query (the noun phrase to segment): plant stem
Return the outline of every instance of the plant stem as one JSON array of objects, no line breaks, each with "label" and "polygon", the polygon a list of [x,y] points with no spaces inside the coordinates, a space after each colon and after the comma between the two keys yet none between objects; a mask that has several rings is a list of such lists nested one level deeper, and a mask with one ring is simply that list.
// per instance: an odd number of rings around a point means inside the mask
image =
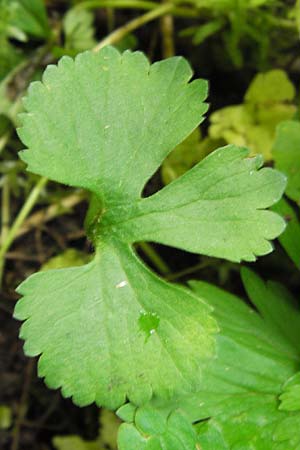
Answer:
[{"label": "plant stem", "polygon": [[42,176],[38,182],[29,195],[25,203],[21,209],[14,222],[12,226],[8,232],[5,240],[2,244],[0,251],[0,288],[1,286],[5,260],[5,256],[10,247],[13,242],[16,235],[19,229],[35,204],[42,190],[47,183],[48,179]]},{"label": "plant stem", "polygon": [[[79,4],[74,8],[81,9],[92,9],[103,8],[126,9],[132,9],[153,10],[157,9],[158,3],[153,1],[141,0],[88,0]],[[198,11],[187,7],[181,7],[176,6],[176,2],[173,0],[173,9],[172,13],[177,16],[182,17],[198,17]]]},{"label": "plant stem", "polygon": [[85,192],[80,190],[69,195],[63,198],[57,203],[53,203],[44,209],[40,209],[36,212],[29,216],[27,220],[24,221],[22,225],[18,230],[15,236],[17,238],[25,234],[34,228],[38,227],[52,220],[62,214],[65,214],[69,212],[78,204],[85,200],[86,200],[87,196]]},{"label": "plant stem", "polygon": [[107,23],[108,33],[110,33],[114,30],[115,26],[115,16],[114,9],[112,8],[107,7],[106,9],[107,17]]},{"label": "plant stem", "polygon": [[118,42],[128,34],[134,30],[151,21],[157,18],[162,16],[173,9],[175,5],[169,4],[165,4],[145,14],[138,17],[127,23],[110,34],[99,43],[94,49],[95,52],[99,51],[103,47],[114,44]]},{"label": "plant stem", "polygon": [[[174,34],[174,22],[173,15],[171,14],[165,14],[161,19],[161,24],[162,44],[162,48],[163,58],[167,58],[171,57],[175,55]],[[168,0],[161,0],[164,2],[162,3],[167,3]]]},{"label": "plant stem", "polygon": [[165,262],[149,243],[142,242],[144,243],[139,243],[138,245],[143,252],[149,259],[162,275],[166,275],[170,273],[171,271],[167,264]]},{"label": "plant stem", "polygon": [[188,275],[190,275],[198,271],[199,270],[203,269],[212,265],[212,263],[209,259],[208,261],[204,261],[199,263],[195,265],[182,270],[175,273],[170,274],[165,278],[169,281],[173,281],[184,277]]},{"label": "plant stem", "polygon": [[10,194],[9,177],[5,175],[3,182],[2,192],[1,219],[1,239],[3,243],[5,241],[8,234],[10,217]]}]

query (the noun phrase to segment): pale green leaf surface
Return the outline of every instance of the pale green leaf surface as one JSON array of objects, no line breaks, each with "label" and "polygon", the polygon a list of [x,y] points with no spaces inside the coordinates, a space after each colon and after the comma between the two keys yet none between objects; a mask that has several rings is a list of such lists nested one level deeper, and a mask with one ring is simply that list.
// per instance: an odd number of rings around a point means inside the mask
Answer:
[{"label": "pale green leaf surface", "polygon": [[250,85],[245,96],[245,100],[248,102],[257,104],[266,103],[279,103],[293,100],[295,96],[295,88],[293,84],[289,79],[287,75],[283,70],[279,69],[275,69],[269,71],[265,73],[260,73],[256,75],[256,76]]},{"label": "pale green leaf surface", "polygon": [[198,389],[204,360],[214,352],[214,334],[217,328],[205,303],[188,291],[160,280],[140,262],[132,251],[131,244],[140,240],[152,240],[196,252],[238,260],[254,260],[255,256],[268,253],[272,249],[270,241],[284,230],[284,222],[277,214],[264,210],[279,200],[285,187],[285,177],[271,169],[261,169],[262,158],[247,158],[247,150],[235,147],[223,148],[213,153],[187,173],[151,197],[144,199],[140,197],[144,185],[170,151],[200,123],[205,110],[206,82],[199,80],[188,83],[193,73],[183,58],[173,58],[151,65],[141,53],[125,52],[122,56],[113,48],[107,47],[97,54],[86,52],[73,59],[68,57],[46,70],[42,82],[33,83],[25,102],[27,113],[23,115],[23,126],[18,133],[28,147],[22,154],[29,170],[67,184],[84,187],[93,193],[86,224],[89,235],[96,249],[95,259],[83,266],[43,272],[33,275],[18,288],[23,297],[16,306],[15,317],[25,321],[21,329],[21,336],[25,341],[25,352],[31,356],[39,356],[39,373],[50,387],[61,388],[64,396],[71,397],[79,406],[95,402],[113,409],[122,405],[126,398],[139,405],[155,397],[165,399]]},{"label": "pale green leaf surface", "polygon": [[271,208],[287,220],[287,225],[285,230],[283,234],[279,236],[279,240],[281,244],[298,269],[300,266],[300,224],[298,216],[295,210],[288,202],[284,197],[276,204]]},{"label": "pale green leaf surface", "polygon": [[287,196],[299,204],[300,202],[300,123],[295,121],[286,121],[280,124],[279,123],[276,133],[276,138],[272,151],[275,162],[275,166],[288,176],[288,182],[286,192]]},{"label": "pale green leaf surface", "polygon": [[[184,289],[164,282],[146,268],[136,257],[127,245],[102,244],[93,261],[87,265],[74,268],[41,272],[32,276],[19,287],[18,292],[25,296],[16,305],[15,316],[21,320],[26,320],[21,329],[21,336],[25,341],[25,352],[30,356],[42,355],[39,361],[39,373],[51,388],[62,387],[63,396],[72,396],[75,403],[85,405],[95,401],[110,408],[115,408],[123,404],[127,395],[134,403],[141,404],[156,395],[166,398],[186,390],[194,390],[201,381],[199,377],[202,359],[210,355],[213,349],[214,341],[210,334],[215,331],[214,321],[210,318],[208,307],[195,296]],[[149,335],[140,326],[140,315],[156,313],[159,320],[158,327]]]},{"label": "pale green leaf surface", "polygon": [[20,156],[28,165],[28,170],[66,184],[83,187],[100,195],[108,202],[121,202],[123,198],[133,200],[138,199],[145,184],[171,150],[185,138],[202,120],[202,115],[208,108],[203,102],[207,94],[207,83],[200,79],[187,84],[193,73],[184,58],[177,57],[156,63],[151,66],[143,54],[139,52],[132,53],[127,51],[121,55],[111,47],[107,47],[98,53],[86,52],[77,56],[75,60],[64,56],[56,66],[49,66],[44,73],[43,82],[33,83],[24,104],[28,112],[24,117],[23,127],[19,131],[21,139],[29,148]]},{"label": "pale green leaf surface", "polygon": [[276,334],[292,344],[296,348],[300,348],[300,310],[299,305],[284,286],[278,283],[271,281],[265,282],[253,272],[245,268],[241,272],[244,285],[250,299],[260,313],[267,324],[274,330],[274,334]]},{"label": "pale green leaf surface", "polygon": [[274,450],[300,450],[300,436],[299,432],[300,426],[300,413],[295,414],[289,413],[291,414],[287,417],[281,419],[283,420],[279,422],[276,428],[273,438],[275,442],[274,444]]},{"label": "pale green leaf surface", "polygon": [[[298,450],[299,440],[299,413],[279,410],[279,398],[283,386],[298,370],[300,359],[299,340],[296,346],[292,344],[289,334],[290,321],[284,321],[286,331],[278,333],[273,323],[278,324],[275,319],[270,320],[264,311],[264,318],[240,299],[207,283],[199,282],[192,282],[192,288],[196,293],[214,308],[214,314],[221,329],[220,333],[217,337],[217,357],[209,362],[203,372],[203,381],[199,392],[173,402],[169,409],[179,408],[185,411],[191,422],[210,418],[208,422],[198,428],[201,450],[227,450],[231,449],[264,450]],[[278,287],[277,295],[266,293],[265,303],[272,301],[272,307],[284,314],[284,309],[290,309],[290,317],[298,314],[298,309],[294,306],[294,302],[286,291]],[[260,290],[262,281],[252,274],[252,284],[258,283],[257,289]],[[255,297],[255,306],[263,311],[262,301],[258,302]],[[248,270],[246,276],[251,276]]]},{"label": "pale green leaf surface", "polygon": [[175,411],[169,414],[150,407],[143,407],[136,410],[134,419],[134,423],[122,425],[119,430],[118,443],[119,450],[197,450],[196,446],[198,441],[196,433],[186,416],[181,411]]},{"label": "pale green leaf surface", "polygon": [[[285,224],[280,217],[269,211],[263,210],[280,200],[285,184],[285,178],[279,173],[267,168],[261,169],[262,161],[260,157],[246,159],[248,151],[243,148],[228,146],[215,151],[189,171],[154,195],[143,200],[132,212],[127,208],[126,215],[120,224],[119,229],[123,239],[130,241],[152,241],[178,247],[189,251],[228,259],[234,261],[246,260],[253,261],[258,256],[272,252],[272,247],[269,241],[277,236],[284,230]],[[119,213],[116,220],[120,220]],[[113,219],[108,218],[111,224]]]}]

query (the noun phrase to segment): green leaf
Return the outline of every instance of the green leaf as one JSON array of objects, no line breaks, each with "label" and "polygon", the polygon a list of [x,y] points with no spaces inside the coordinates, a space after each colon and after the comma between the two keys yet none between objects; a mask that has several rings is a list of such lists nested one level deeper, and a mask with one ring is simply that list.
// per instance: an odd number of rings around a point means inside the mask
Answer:
[{"label": "green leaf", "polygon": [[272,151],[275,162],[275,166],[288,176],[288,181],[286,193],[289,198],[300,204],[300,129],[300,123],[295,121],[286,121],[280,124],[279,123],[276,133],[276,139]]},{"label": "green leaf", "polygon": [[293,450],[298,450],[300,445],[299,426],[300,428],[300,413],[295,415],[291,415],[282,420],[278,425],[274,434],[273,438],[275,442],[275,450],[286,450],[287,448]]},{"label": "green leaf", "polygon": [[224,19],[219,17],[214,20],[212,20],[198,27],[197,28],[193,38],[193,43],[197,45],[201,44],[202,43],[209,37],[213,35],[219,31],[224,27],[225,23]]},{"label": "green leaf", "polygon": [[18,0],[15,4],[15,8],[13,17],[12,24],[27,34],[34,37],[39,38],[47,38],[51,32],[49,25],[45,5],[42,0]]},{"label": "green leaf", "polygon": [[145,184],[171,150],[193,131],[202,119],[207,107],[203,102],[207,94],[207,83],[199,79],[188,84],[193,72],[183,58],[173,58],[150,65],[142,53],[128,51],[121,55],[111,47],[107,47],[97,54],[86,52],[78,55],[75,61],[68,57],[63,57],[57,66],[49,66],[43,75],[43,83],[37,82],[32,84],[24,104],[29,113],[24,116],[24,126],[19,132],[21,139],[30,148],[20,155],[28,165],[28,170],[66,184],[83,187],[101,196],[106,202],[119,203],[131,200],[138,200]]},{"label": "green leaf", "polygon": [[284,221],[273,212],[263,210],[279,200],[285,186],[284,176],[271,169],[261,169],[262,158],[247,158],[247,150],[229,146],[215,152],[187,173],[150,198],[142,198],[141,193],[145,184],[171,150],[193,131],[203,119],[207,87],[203,79],[189,82],[193,73],[184,58],[173,58],[151,65],[141,53],[125,52],[122,56],[113,48],[107,47],[98,53],[86,52],[73,59],[65,57],[55,66],[48,67],[41,82],[33,83],[25,102],[26,112],[19,134],[28,149],[21,154],[29,170],[60,182],[88,189],[93,193],[86,221],[87,232],[96,250],[94,259],[88,265],[38,273],[32,276],[18,288],[23,297],[16,306],[15,317],[25,321],[21,329],[21,336],[25,341],[25,352],[31,356],[39,356],[39,373],[50,387],[61,388],[64,395],[80,405],[86,405],[94,401],[113,409],[123,404],[126,398],[140,406],[154,396],[165,400],[197,389],[201,383],[202,362],[213,354],[216,326],[206,304],[188,290],[165,282],[145,267],[132,250],[132,243],[142,240],[153,240],[188,250],[235,260],[251,260],[272,250],[269,240],[274,238],[284,230]]},{"label": "green leaf", "polygon": [[[112,409],[124,404],[126,396],[136,404],[142,404],[155,395],[165,398],[187,390],[194,390],[200,382],[199,376],[203,359],[212,353],[214,341],[210,334],[215,331],[215,325],[209,315],[209,308],[186,290],[161,280],[146,268],[136,257],[128,245],[113,242],[102,244],[98,249],[95,259],[88,265],[66,269],[41,272],[32,276],[17,289],[25,297],[17,303],[15,317],[26,321],[22,327],[20,336],[25,340],[25,353],[30,356],[42,355],[39,361],[39,375],[44,377],[48,386],[54,388],[62,387],[62,394],[67,397],[72,396],[75,403],[85,405],[95,401]],[[146,313],[155,313],[159,319],[159,325],[149,337],[147,331],[140,327],[140,317]]]},{"label": "green leaf", "polygon": [[285,120],[292,119],[296,111],[296,107],[289,102],[294,98],[295,92],[294,87],[283,70],[273,70],[262,74],[258,74],[251,83],[245,95],[245,102],[240,105],[227,106],[213,113],[210,117],[211,124],[209,130],[209,135],[214,139],[224,138],[227,143],[249,147],[252,155],[262,153],[267,161],[272,159],[272,148],[275,138],[275,131],[278,124]]},{"label": "green leaf", "polygon": [[65,48],[68,50],[74,50],[77,52],[90,49],[96,45],[96,42],[94,36],[95,31],[93,26],[93,22],[94,18],[93,14],[89,11],[82,9],[72,8],[74,9],[69,9],[63,20],[63,28],[65,35]]},{"label": "green leaf", "polygon": [[287,226],[283,234],[279,236],[279,240],[281,244],[291,259],[295,264],[297,268],[300,268],[300,223],[298,217],[295,210],[283,197],[277,204],[272,207],[273,210],[278,213],[282,216],[287,220]]},{"label": "green leaf", "polygon": [[286,73],[280,69],[275,69],[265,73],[260,73],[254,78],[247,91],[245,97],[245,101],[253,104],[272,103],[279,103],[292,101],[296,94],[294,85],[289,79]]},{"label": "green leaf", "polygon": [[[224,258],[233,261],[247,260],[252,262],[258,256],[272,252],[272,247],[269,240],[274,238],[283,231],[284,225],[282,219],[263,209],[280,200],[286,181],[279,173],[267,168],[260,169],[262,165],[262,157],[246,158],[248,154],[247,149],[229,146],[215,151],[192,169],[151,197],[146,198],[132,213],[127,209],[127,216],[118,225],[123,238],[127,241],[154,241],[184,249],[191,252]],[[110,224],[114,219],[109,217]],[[121,217],[118,213],[117,221]]]},{"label": "green leaf", "polygon": [[[197,294],[214,308],[214,313],[221,330],[217,338],[217,357],[209,362],[203,374],[203,381],[199,392],[178,400],[169,405],[170,410],[179,408],[186,412],[191,422],[195,422],[210,418],[205,425],[198,426],[200,445],[203,450],[227,449],[278,450],[298,450],[296,443],[298,437],[300,413],[296,417],[294,412],[279,410],[278,398],[281,394],[283,384],[298,371],[300,359],[299,339],[295,340],[300,331],[299,307],[289,293],[281,286],[275,283],[265,285],[262,280],[246,268],[242,273],[247,288],[251,293],[251,299],[259,312],[257,312],[240,299],[207,283],[199,282],[192,282],[192,288]],[[277,322],[282,314],[282,324]],[[289,311],[289,320],[285,317]],[[288,427],[289,422],[294,428]],[[286,422],[286,426],[281,425]]]},{"label": "green leaf", "polygon": [[181,411],[175,411],[170,414],[159,411],[150,407],[143,407],[136,410],[134,419],[134,423],[121,425],[118,438],[118,446],[119,450],[196,450],[198,441],[196,433],[186,416]]},{"label": "green leaf", "polygon": [[292,377],[285,383],[282,394],[280,395],[280,399],[281,403],[278,409],[289,411],[300,411],[300,373],[298,373]]},{"label": "green leaf", "polygon": [[300,340],[300,312],[297,304],[284,286],[278,283],[270,281],[265,283],[253,272],[244,268],[241,273],[243,282],[249,297],[252,302],[265,320],[278,336],[282,335],[282,338],[287,340],[296,348],[300,348],[299,344]]}]

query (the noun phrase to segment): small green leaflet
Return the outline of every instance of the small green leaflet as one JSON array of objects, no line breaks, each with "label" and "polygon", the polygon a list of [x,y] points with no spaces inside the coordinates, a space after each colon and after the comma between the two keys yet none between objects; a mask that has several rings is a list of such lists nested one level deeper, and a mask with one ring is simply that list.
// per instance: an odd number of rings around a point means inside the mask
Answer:
[{"label": "small green leaflet", "polygon": [[76,54],[81,51],[90,49],[96,45],[96,41],[94,37],[95,29],[94,31],[93,23],[94,17],[92,13],[83,9],[79,11],[76,7],[70,9],[66,14],[63,21],[63,27],[65,38],[65,42],[64,46],[67,51],[72,51]]},{"label": "small green leaflet", "polygon": [[[203,358],[212,354],[214,342],[210,334],[216,331],[215,322],[209,317],[209,308],[186,290],[161,280],[141,263],[128,245],[112,241],[99,247],[95,259],[85,266],[42,272],[32,276],[18,289],[25,297],[16,305],[15,316],[22,320],[27,319],[21,330],[21,336],[25,341],[25,351],[28,356],[42,355],[39,361],[39,375],[44,376],[49,387],[56,388],[62,386],[62,394],[67,397],[72,395],[75,403],[82,405],[96,402],[114,409],[124,403],[126,395],[135,403],[140,404],[150,399],[152,394],[170,398],[176,393],[196,388],[200,381],[199,374]],[[159,318],[159,324],[150,336],[140,326],[140,317],[154,312]]]},{"label": "small green leaflet", "polygon": [[276,133],[276,139],[272,151],[276,168],[277,168],[287,175],[288,179],[286,194],[289,198],[300,204],[300,123],[296,121],[285,121],[278,125]]},{"label": "small green leaflet", "polygon": [[[133,413],[131,423],[121,425],[118,436],[118,450],[197,450],[198,438],[196,432],[193,428],[186,415],[179,411],[175,411],[170,413],[157,410],[148,406],[136,409]],[[122,418],[122,409],[129,407],[126,405],[117,412]]]},{"label": "small green leaflet", "polygon": [[282,69],[274,69],[267,72],[257,74],[251,83],[245,95],[245,101],[249,103],[258,105],[267,104],[274,106],[274,104],[287,103],[293,101],[296,93],[294,85],[289,79],[288,75]]},{"label": "small green leaflet", "polygon": [[20,153],[29,170],[56,181],[89,190],[93,194],[86,222],[87,232],[95,247],[95,258],[85,266],[43,272],[33,275],[19,287],[18,292],[23,295],[15,310],[16,319],[25,320],[21,332],[27,355],[39,356],[39,373],[50,387],[61,388],[64,395],[80,405],[86,405],[94,401],[110,408],[118,408],[127,399],[140,406],[153,397],[168,399],[197,389],[201,383],[202,362],[213,354],[216,324],[207,305],[188,290],[165,282],[152,273],[134,254],[131,244],[144,240],[151,240],[196,252],[227,258],[234,261],[249,260],[271,251],[270,239],[277,237],[284,229],[285,223],[276,213],[264,210],[279,200],[285,187],[285,177],[272,169],[261,169],[261,157],[247,158],[247,149],[230,146],[219,149],[184,175],[151,197],[142,198],[141,194],[145,184],[174,147],[184,140],[202,122],[206,108],[207,83],[201,79],[190,82],[192,70],[183,58],[172,58],[151,65],[141,52],[121,54],[112,47],[107,47],[97,54],[89,52],[78,55],[75,60],[64,56],[56,66],[48,66],[41,82],[32,83],[24,103],[27,111],[22,117],[23,125],[18,133],[28,149]]}]

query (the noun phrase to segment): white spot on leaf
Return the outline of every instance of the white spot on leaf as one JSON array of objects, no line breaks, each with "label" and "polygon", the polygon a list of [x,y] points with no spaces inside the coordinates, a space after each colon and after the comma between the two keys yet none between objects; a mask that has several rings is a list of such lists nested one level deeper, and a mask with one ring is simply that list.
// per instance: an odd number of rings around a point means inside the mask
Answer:
[{"label": "white spot on leaf", "polygon": [[124,280],[120,282],[114,287],[119,288],[121,288],[126,286],[127,284],[128,286],[128,282],[125,280]]}]

